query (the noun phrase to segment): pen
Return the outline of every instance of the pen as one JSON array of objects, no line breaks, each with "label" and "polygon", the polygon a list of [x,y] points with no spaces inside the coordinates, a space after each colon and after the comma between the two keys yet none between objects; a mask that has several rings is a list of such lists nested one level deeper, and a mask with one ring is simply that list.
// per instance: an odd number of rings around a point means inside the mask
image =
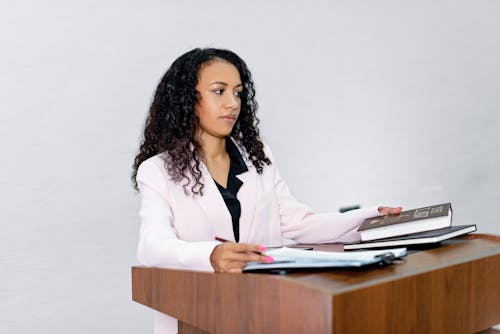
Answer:
[{"label": "pen", "polygon": [[[216,241],[225,242],[233,242],[233,241],[222,238],[216,236],[215,239]],[[262,252],[266,250],[266,247],[262,246],[259,246],[260,250],[259,252],[255,252],[255,254],[264,255]],[[269,259],[270,260],[265,262],[269,263],[275,260],[272,257],[268,256],[265,257]]]},{"label": "pen", "polygon": [[[215,239],[216,241],[225,242],[233,242],[233,241],[221,238],[216,236]],[[266,250],[267,248],[263,246],[259,246],[261,252]]]}]

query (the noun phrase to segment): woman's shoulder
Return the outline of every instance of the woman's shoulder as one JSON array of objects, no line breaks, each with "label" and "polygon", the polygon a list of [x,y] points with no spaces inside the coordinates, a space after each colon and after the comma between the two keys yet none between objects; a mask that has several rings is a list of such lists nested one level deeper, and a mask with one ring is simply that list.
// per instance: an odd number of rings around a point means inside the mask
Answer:
[{"label": "woman's shoulder", "polygon": [[[230,139],[233,141],[238,148],[240,152],[244,158],[247,162],[251,162],[247,151],[243,145],[242,143],[231,137]],[[272,161],[273,159],[273,155],[271,150],[269,146],[265,141],[261,141],[261,142],[263,146],[264,155]]]},{"label": "woman's shoulder", "polygon": [[269,146],[266,142],[263,141],[262,143],[263,145],[263,150],[265,154],[268,158],[272,160],[272,156],[273,156],[272,152]]},{"label": "woman's shoulder", "polygon": [[157,166],[162,165],[165,163],[166,154],[165,155],[165,152],[154,155],[145,160],[139,165],[139,169],[144,168],[155,165]]},{"label": "woman's shoulder", "polygon": [[140,181],[148,179],[155,175],[159,176],[163,176],[166,172],[165,164],[166,160],[166,153],[159,153],[143,161],[139,166],[137,172],[137,180]]},{"label": "woman's shoulder", "polygon": [[265,141],[262,141],[263,146],[263,150],[265,157],[269,159],[271,162],[271,166],[273,166],[275,162],[274,160],[274,156],[270,147]]}]

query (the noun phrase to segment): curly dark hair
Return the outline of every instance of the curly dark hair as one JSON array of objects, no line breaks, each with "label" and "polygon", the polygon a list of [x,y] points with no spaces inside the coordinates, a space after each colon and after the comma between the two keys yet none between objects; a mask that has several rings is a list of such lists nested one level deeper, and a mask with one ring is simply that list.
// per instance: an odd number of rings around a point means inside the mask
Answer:
[{"label": "curly dark hair", "polygon": [[184,192],[188,195],[190,190],[193,195],[203,195],[203,184],[200,180],[202,175],[200,169],[201,147],[194,136],[199,120],[194,111],[199,95],[196,89],[199,77],[199,72],[203,65],[218,60],[226,61],[232,64],[238,69],[243,87],[241,95],[241,110],[230,136],[246,150],[247,155],[260,175],[263,171],[264,164],[270,165],[271,161],[265,155],[257,126],[259,122],[256,113],[258,106],[255,96],[254,84],[249,69],[243,60],[233,52],[228,50],[211,48],[196,48],[184,54],[175,60],[163,77],[157,87],[145,124],[144,136],[141,142],[139,151],[134,161],[132,179],[134,189],[138,189],[136,177],[138,168],[142,162],[151,157],[164,152],[165,167],[172,179],[177,183],[183,181]]}]

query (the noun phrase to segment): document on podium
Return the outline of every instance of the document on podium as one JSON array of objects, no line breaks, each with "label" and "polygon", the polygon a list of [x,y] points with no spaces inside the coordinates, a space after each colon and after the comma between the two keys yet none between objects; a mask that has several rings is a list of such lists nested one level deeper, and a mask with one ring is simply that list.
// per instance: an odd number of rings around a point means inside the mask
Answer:
[{"label": "document on podium", "polygon": [[266,256],[270,256],[274,258],[274,263],[250,262],[243,268],[243,272],[252,272],[280,270],[291,269],[335,268],[360,267],[377,264],[383,265],[390,264],[395,260],[405,256],[406,254],[406,248],[399,248],[368,251],[340,252],[330,252],[306,250],[284,247],[263,252]]}]

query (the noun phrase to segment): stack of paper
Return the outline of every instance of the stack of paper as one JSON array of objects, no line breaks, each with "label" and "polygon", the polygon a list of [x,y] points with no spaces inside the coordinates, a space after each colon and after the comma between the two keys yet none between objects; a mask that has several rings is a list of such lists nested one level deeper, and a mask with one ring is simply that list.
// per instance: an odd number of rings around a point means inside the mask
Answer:
[{"label": "stack of paper", "polygon": [[376,263],[389,263],[394,259],[402,257],[406,255],[406,248],[399,248],[386,250],[351,252],[330,252],[306,250],[284,247],[264,252],[265,255],[273,257],[275,261],[271,263],[249,262],[243,271],[248,271],[265,269],[298,268],[317,268],[340,267],[359,267]]}]

